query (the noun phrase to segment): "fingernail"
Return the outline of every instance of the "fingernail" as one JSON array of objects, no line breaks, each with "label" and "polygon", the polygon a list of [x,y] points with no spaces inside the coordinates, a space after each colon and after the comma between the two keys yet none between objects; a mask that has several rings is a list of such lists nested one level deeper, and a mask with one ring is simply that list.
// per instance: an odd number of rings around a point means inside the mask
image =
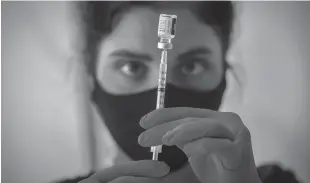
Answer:
[{"label": "fingernail", "polygon": [[146,120],[147,116],[148,115],[144,115],[140,120],[139,124],[143,129],[144,127],[144,121]]},{"label": "fingernail", "polygon": [[163,143],[167,145],[171,145],[170,144],[173,139],[174,135],[174,131],[168,131],[162,138]]},{"label": "fingernail", "polygon": [[143,133],[139,135],[138,139],[138,143],[142,146],[143,146],[147,145],[149,140],[148,137],[149,136],[147,136]]},{"label": "fingernail", "polygon": [[166,175],[170,172],[170,168],[165,162],[157,161],[156,160],[156,164],[153,165],[155,165],[152,170],[153,171],[155,170],[157,174],[156,177],[161,177]]},{"label": "fingernail", "polygon": [[141,119],[140,121],[144,121],[146,119],[147,115],[144,115]]},{"label": "fingernail", "polygon": [[160,161],[161,164],[163,168],[165,174],[169,173],[170,169],[170,167],[164,162]]}]

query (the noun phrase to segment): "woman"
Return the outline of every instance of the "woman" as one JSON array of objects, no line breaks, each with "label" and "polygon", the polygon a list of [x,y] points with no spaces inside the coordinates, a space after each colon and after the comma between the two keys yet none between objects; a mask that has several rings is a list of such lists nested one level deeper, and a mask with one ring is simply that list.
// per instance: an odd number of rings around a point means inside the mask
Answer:
[{"label": "woman", "polygon": [[[229,67],[225,59],[227,50],[229,46],[233,20],[233,5],[229,2],[87,2],[88,22],[87,52],[90,59],[90,70],[93,75],[95,86],[92,99],[97,106],[107,127],[123,153],[132,161],[125,163],[121,163],[91,175],[71,180],[72,182],[89,183],[109,182],[113,183],[126,182],[157,183],[161,182],[172,183],[194,182],[201,183],[270,183],[284,182],[293,183],[297,182],[292,172],[286,172],[277,166],[273,165],[256,168],[251,145],[250,133],[237,114],[232,113],[218,112],[226,86],[225,74]],[[161,54],[157,46],[158,39],[157,34],[158,19],[160,13],[178,15],[176,36],[173,40],[173,49],[168,52],[168,75],[166,93],[165,109],[155,110],[159,63]],[[164,144],[163,151],[159,157],[160,161],[151,161],[150,146]]]}]

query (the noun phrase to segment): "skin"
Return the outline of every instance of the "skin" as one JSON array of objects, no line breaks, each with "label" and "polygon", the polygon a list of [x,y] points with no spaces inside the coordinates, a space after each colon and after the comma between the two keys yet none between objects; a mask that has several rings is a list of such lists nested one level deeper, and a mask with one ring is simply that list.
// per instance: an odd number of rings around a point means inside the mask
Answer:
[{"label": "skin", "polygon": [[[170,173],[167,165],[162,162],[148,160],[134,161],[116,165],[98,172],[79,183],[126,183],[130,182],[141,183],[239,183],[260,183],[255,164],[253,155],[249,130],[245,127],[239,116],[233,113],[228,113],[199,109],[181,107],[183,108],[171,108],[156,110],[148,114],[141,119],[140,124],[145,130],[138,138],[139,145],[146,147],[163,144],[171,146],[175,145],[185,152],[189,159],[188,165],[176,172]],[[102,88],[115,95],[123,95],[141,92],[157,86],[158,73],[160,58],[160,51],[157,47],[157,24],[159,15],[162,11],[168,14],[176,14],[178,17],[176,37],[173,41],[174,48],[168,52],[168,82],[183,88],[204,91],[214,89],[220,82],[223,76],[223,55],[219,38],[211,27],[198,21],[195,16],[185,9],[177,8],[158,11],[145,8],[135,8],[124,16],[117,25],[112,33],[105,37],[99,47],[99,51],[96,75]],[[196,53],[188,54],[191,49],[201,48]]]},{"label": "skin", "polygon": [[[180,87],[198,90],[209,90],[213,89],[220,83],[223,73],[222,53],[221,48],[220,39],[212,28],[206,24],[200,23],[194,15],[190,11],[181,9],[172,9],[156,11],[145,8],[135,8],[135,10],[127,13],[118,24],[112,33],[107,36],[99,47],[99,52],[96,75],[103,88],[110,93],[120,95],[141,92],[156,87],[158,78],[159,67],[161,52],[157,47],[158,38],[157,33],[158,19],[160,12],[169,12],[169,14],[176,14],[178,18],[176,33],[176,37],[172,40],[173,45],[173,49],[168,51],[168,81],[167,81]],[[123,50],[137,56],[130,56],[124,52],[120,53]],[[196,54],[192,52],[194,50],[196,50]]]}]

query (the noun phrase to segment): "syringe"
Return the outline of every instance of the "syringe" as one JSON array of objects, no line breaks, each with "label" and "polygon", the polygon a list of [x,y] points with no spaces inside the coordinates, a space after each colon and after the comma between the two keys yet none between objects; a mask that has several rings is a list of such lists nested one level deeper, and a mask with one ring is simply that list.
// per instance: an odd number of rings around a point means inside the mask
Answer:
[{"label": "syringe", "polygon": [[[172,49],[171,39],[175,37],[176,25],[177,16],[176,15],[172,15],[160,14],[159,20],[158,31],[158,36],[160,37],[160,41],[158,43],[158,49],[162,49],[160,67],[159,74],[158,87],[157,100],[156,109],[164,108],[165,92],[166,85],[167,69],[167,49]],[[151,151],[153,154],[152,160],[158,160],[158,154],[162,152],[162,147],[160,144],[159,146],[155,146],[151,147]]]}]

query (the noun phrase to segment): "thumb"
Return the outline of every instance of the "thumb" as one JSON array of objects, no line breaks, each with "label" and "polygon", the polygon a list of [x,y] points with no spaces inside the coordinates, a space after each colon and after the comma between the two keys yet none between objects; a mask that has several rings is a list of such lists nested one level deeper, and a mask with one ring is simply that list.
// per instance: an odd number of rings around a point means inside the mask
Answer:
[{"label": "thumb", "polygon": [[96,173],[89,178],[92,180],[96,180],[99,182],[107,182],[122,176],[130,176],[149,177],[153,177],[155,178],[162,177],[169,173],[170,168],[164,162],[149,160],[143,160],[139,161],[133,161],[120,164],[118,164],[109,168],[108,168]]}]

